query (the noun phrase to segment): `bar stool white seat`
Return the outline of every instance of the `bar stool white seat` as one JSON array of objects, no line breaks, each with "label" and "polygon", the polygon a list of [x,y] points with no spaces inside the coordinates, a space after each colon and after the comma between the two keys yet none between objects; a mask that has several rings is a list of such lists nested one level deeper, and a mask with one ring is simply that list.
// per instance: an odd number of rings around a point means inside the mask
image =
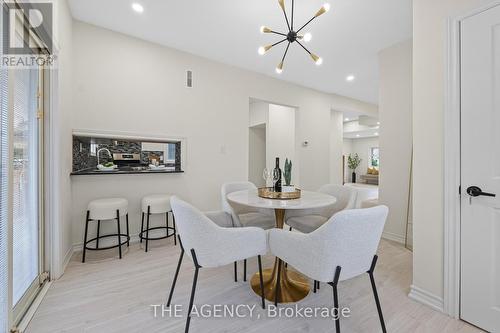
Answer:
[{"label": "bar stool white seat", "polygon": [[[153,194],[152,195],[148,195],[142,198],[141,203],[142,216],[141,221],[141,231],[139,234],[141,244],[144,239],[145,241],[145,252],[148,252],[148,244],[149,240],[155,240],[164,239],[173,236],[174,238],[174,245],[177,245],[176,236],[175,217],[174,217],[170,203],[171,194]],[[151,214],[165,214],[166,222],[165,226],[150,227],[150,218]],[[166,236],[150,237],[149,232],[153,230],[158,230],[161,229],[166,229]],[[172,214],[172,219],[173,221],[172,226],[169,226],[169,213]],[[146,228],[144,228],[144,218],[146,214]]]},{"label": "bar stool white seat", "polygon": [[[117,247],[119,248],[119,258],[122,259],[122,246],[126,244],[128,247],[130,241],[128,215],[128,201],[123,198],[103,198],[101,199],[92,200],[88,205],[86,219],[84,239],[82,261],[84,264],[85,260],[86,250],[105,250]],[[117,234],[100,235],[100,230],[101,222],[107,220],[116,220],[117,224]],[[112,237],[117,237],[118,241],[116,245],[104,247],[99,247],[99,240],[105,238],[109,238]],[[88,227],[90,221],[97,221],[97,233],[96,238],[88,239]],[[120,216],[126,216],[126,234],[121,234],[120,223]],[[89,247],[88,244],[95,241],[95,247]],[[122,237],[127,240],[122,241]]]}]

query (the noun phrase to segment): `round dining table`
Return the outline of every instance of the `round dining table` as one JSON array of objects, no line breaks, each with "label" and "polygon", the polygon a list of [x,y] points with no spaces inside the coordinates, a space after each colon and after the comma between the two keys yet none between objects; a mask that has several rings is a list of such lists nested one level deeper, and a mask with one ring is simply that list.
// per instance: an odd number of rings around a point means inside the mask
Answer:
[{"label": "round dining table", "polygon": [[[227,195],[227,199],[230,204],[240,205],[262,209],[274,209],[276,228],[283,229],[286,210],[293,210],[325,207],[336,203],[336,198],[327,194],[317,192],[305,191],[301,191],[301,197],[297,199],[271,199],[259,197],[257,190],[245,190],[233,192]],[[282,263],[280,258],[276,258],[273,268],[264,269],[262,274],[264,283],[264,297],[268,300],[274,302],[278,280],[280,288],[279,287],[278,303],[290,303],[299,301],[307,296],[310,290],[310,286],[309,279],[300,273],[294,270],[290,270],[287,266]],[[251,287],[256,294],[261,295],[260,280],[260,276],[258,272],[250,279]]]}]

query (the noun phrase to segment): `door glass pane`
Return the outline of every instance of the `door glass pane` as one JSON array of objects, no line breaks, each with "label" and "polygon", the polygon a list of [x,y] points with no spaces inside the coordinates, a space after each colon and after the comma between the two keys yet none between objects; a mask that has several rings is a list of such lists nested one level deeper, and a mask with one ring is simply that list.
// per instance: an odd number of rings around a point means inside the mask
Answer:
[{"label": "door glass pane", "polygon": [[37,106],[38,70],[34,69],[16,70],[14,81],[14,103],[13,126],[13,159],[12,163],[13,173],[13,304],[16,304],[37,277],[39,272],[39,204],[38,179],[39,175],[38,132]]},{"label": "door glass pane", "polygon": [[0,69],[0,109],[1,113],[0,120],[0,332],[7,331],[8,299],[8,248],[7,244],[8,240],[8,174],[7,170],[9,149],[8,144],[8,71],[5,69]]}]

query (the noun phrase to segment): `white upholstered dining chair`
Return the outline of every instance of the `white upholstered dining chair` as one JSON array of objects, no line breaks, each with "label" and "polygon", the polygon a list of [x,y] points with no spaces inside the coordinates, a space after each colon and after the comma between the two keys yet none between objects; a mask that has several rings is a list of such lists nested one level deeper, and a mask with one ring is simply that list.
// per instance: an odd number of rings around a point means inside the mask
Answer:
[{"label": "white upholstered dining chair", "polygon": [[[389,209],[385,205],[364,209],[345,210],[336,214],[316,230],[308,234],[300,233],[294,233],[278,229],[269,230],[269,245],[272,253],[302,273],[317,281],[327,283],[333,287],[334,307],[338,309],[338,299],[337,286],[338,282],[352,278],[365,273],[369,275],[382,329],[386,333],[384,321],[373,274],[378,257],[376,253]],[[339,318],[335,318],[336,333],[340,333],[340,325]],[[279,284],[276,289],[276,299],[279,292]]]},{"label": "white upholstered dining chair", "polygon": [[[232,217],[234,227],[257,227],[268,230],[275,227],[275,219],[273,210],[260,209],[234,204],[230,204],[227,199],[227,195],[233,192],[248,190],[253,190],[257,191],[257,187],[252,183],[248,181],[238,181],[236,182],[228,182],[223,184],[221,188],[221,197],[222,209]],[[247,264],[245,259],[244,264],[243,280],[246,281],[246,272]],[[237,262],[234,261],[235,281],[237,280]]]},{"label": "white upholstered dining chair", "polygon": [[333,184],[328,184],[323,186],[317,191],[334,196],[337,200],[334,204],[326,207],[301,210],[288,210],[285,217],[286,224],[290,227],[290,230],[295,229],[304,233],[309,233],[315,230],[325,223],[331,217],[336,213],[342,210],[350,209],[354,208],[357,192],[354,188]]},{"label": "white upholstered dining chair", "polygon": [[[265,255],[267,251],[267,234],[263,229],[254,227],[226,228],[219,226],[208,217],[190,204],[174,196],[171,200],[171,206],[176,219],[176,224],[179,242],[181,247],[181,252],[166,306],[170,306],[173,294],[183,257],[185,252],[192,258],[195,267],[195,271],[186,322],[185,332],[188,332],[198,276],[199,269],[203,267],[215,268],[252,257],[257,256],[260,276],[261,295],[264,295],[262,274],[261,255]],[[264,296],[261,299],[263,309],[265,307]],[[216,219],[222,216],[215,214]]]}]

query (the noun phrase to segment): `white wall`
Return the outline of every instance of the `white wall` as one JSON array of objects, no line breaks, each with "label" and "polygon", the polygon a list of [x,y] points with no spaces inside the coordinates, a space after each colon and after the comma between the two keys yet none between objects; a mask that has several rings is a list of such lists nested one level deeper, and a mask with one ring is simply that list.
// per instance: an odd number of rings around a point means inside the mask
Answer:
[{"label": "white wall", "polygon": [[[272,170],[275,166],[275,160],[278,156],[280,160],[280,168],[284,171],[284,163],[286,158],[292,161],[292,176],[291,183],[299,185],[297,176],[295,170],[295,165],[296,161],[295,154],[296,147],[295,118],[295,109],[288,107],[270,104],[269,107],[269,111],[268,124],[266,136],[266,163],[269,170]],[[283,179],[281,184],[285,184]]]},{"label": "white wall", "polygon": [[412,127],[411,123],[412,111],[412,39],[391,46],[379,52],[379,119],[381,123],[380,134],[380,156],[381,160],[379,186],[379,203],[389,206],[389,213],[384,232],[384,236],[400,242],[404,242],[408,209],[410,172],[412,144]]},{"label": "white wall", "polygon": [[265,123],[260,125],[254,126],[249,128],[249,153],[248,164],[249,162],[248,171],[248,180],[253,183],[258,187],[262,187],[267,184],[263,178],[263,171],[266,166],[266,127]]},{"label": "white wall", "polygon": [[[343,113],[338,111],[333,110],[331,111],[330,126],[330,179],[329,183],[336,184],[342,184],[342,165],[343,157],[342,159],[343,151]],[[341,152],[340,156],[338,152]]]},{"label": "white wall", "polygon": [[[220,185],[227,181],[248,179],[248,145],[249,99],[254,98],[279,104],[297,107],[297,140],[309,139],[309,147],[298,147],[295,158],[294,169],[300,176],[300,185],[306,189],[315,189],[330,180],[330,110],[355,110],[367,114],[377,114],[376,106],[336,95],[327,94],[226,65],[79,22],[75,22],[73,32],[74,58],[74,103],[71,110],[74,128],[131,132],[185,137],[187,145],[186,173],[171,175],[140,175],[72,176],[73,243],[81,243],[85,209],[89,200],[105,196],[121,196],[129,199],[131,232],[137,233],[139,222],[139,202],[142,195],[155,192],[166,192],[178,194],[203,210],[220,208]],[[193,88],[185,88],[185,76],[188,69],[193,71]]]},{"label": "white wall", "polygon": [[414,0],[413,31],[413,141],[414,152],[413,185],[413,234],[414,250],[413,285],[423,290],[437,299],[442,301],[443,293],[443,274],[444,270],[443,259],[444,238],[443,229],[443,130],[444,126],[443,119],[445,100],[445,69],[447,30],[447,19],[467,12],[481,5],[492,2],[488,0]]}]

